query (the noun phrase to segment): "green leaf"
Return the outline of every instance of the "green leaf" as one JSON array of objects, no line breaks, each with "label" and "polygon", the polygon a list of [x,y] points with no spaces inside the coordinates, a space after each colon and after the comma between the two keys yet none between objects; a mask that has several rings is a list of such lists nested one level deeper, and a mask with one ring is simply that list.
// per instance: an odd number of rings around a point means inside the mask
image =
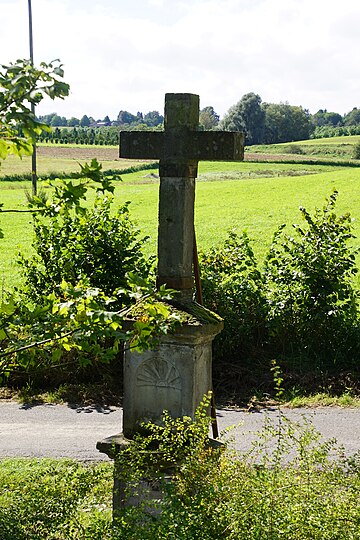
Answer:
[{"label": "green leaf", "polygon": [[1,159],[5,159],[6,158],[8,154],[9,146],[7,142],[5,140],[1,139],[0,140],[0,157]]},{"label": "green leaf", "polygon": [[3,300],[0,307],[0,313],[2,313],[6,315],[11,315],[15,312],[16,308],[14,300],[12,296],[10,296],[8,300]]}]

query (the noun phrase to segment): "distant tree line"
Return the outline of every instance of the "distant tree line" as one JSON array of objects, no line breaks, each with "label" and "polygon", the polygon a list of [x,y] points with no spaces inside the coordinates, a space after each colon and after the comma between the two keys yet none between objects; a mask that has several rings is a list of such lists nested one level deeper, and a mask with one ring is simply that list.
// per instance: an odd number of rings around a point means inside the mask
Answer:
[{"label": "distant tree line", "polygon": [[56,113],[40,116],[39,120],[55,128],[49,133],[44,131],[37,139],[41,142],[52,142],[56,144],[84,144],[107,145],[117,145],[119,142],[119,128],[131,130],[162,129],[164,118],[158,111],[152,111],[144,115],[140,111],[135,116],[127,111],[120,110],[116,120],[110,120],[109,116],[105,116],[105,118],[96,120],[93,117],[85,115],[80,119],[73,117],[69,119],[60,116]]},{"label": "distant tree line", "polygon": [[243,96],[239,102],[232,106],[222,120],[218,123],[218,128],[231,131],[244,131],[246,135],[246,141],[247,145],[258,144],[270,144],[303,140],[311,138],[345,135],[351,135],[360,134],[360,109],[355,108],[343,116],[337,113],[320,110],[312,116],[308,110],[300,106],[294,106],[287,103],[263,103],[259,94],[249,93]]},{"label": "distant tree line", "polygon": [[[237,103],[232,106],[221,120],[211,105],[200,110],[199,124],[201,130],[213,130],[242,131],[246,133],[246,145],[261,144],[270,144],[326,137],[345,135],[360,135],[360,109],[356,108],[343,116],[338,113],[320,109],[317,113],[311,115],[308,110],[300,106],[294,106],[287,103],[264,103],[259,95],[252,92],[244,95]],[[69,119],[60,116],[55,113],[39,117],[39,120],[55,128],[52,133],[44,133],[39,137],[40,141],[60,143],[69,143],[109,145],[118,144],[119,136],[119,128],[130,130],[163,130],[164,117],[157,111],[151,111],[145,114],[141,112],[133,114],[125,110],[120,110],[116,120],[110,120],[109,116],[96,120],[92,117],[85,115],[80,119],[73,117]]]},{"label": "distant tree line", "polygon": [[39,116],[39,120],[48,125],[55,127],[85,127],[94,126],[98,124],[111,125],[111,121],[107,115],[103,120],[95,120],[92,116],[83,115],[81,119],[74,117],[68,119],[64,116],[60,116],[55,112],[45,115]]}]

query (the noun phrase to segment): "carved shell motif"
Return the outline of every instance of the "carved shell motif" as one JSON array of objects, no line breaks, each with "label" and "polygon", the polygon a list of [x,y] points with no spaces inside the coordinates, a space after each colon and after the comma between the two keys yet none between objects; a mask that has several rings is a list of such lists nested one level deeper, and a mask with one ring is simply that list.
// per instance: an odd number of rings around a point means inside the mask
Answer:
[{"label": "carved shell motif", "polygon": [[181,390],[181,378],[175,366],[168,361],[159,357],[155,357],[143,362],[138,368],[136,376],[137,386],[152,386],[168,388],[172,388],[177,390]]}]

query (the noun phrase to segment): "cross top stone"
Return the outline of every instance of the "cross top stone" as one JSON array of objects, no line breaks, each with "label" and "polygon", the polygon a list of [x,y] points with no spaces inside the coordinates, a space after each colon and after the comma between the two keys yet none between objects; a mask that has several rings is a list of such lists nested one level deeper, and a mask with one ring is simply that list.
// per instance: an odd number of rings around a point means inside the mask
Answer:
[{"label": "cross top stone", "polygon": [[158,253],[158,273],[157,280],[158,286],[164,284],[179,291],[184,299],[189,299],[192,294],[193,283],[192,268],[193,255],[195,182],[199,160],[216,161],[242,161],[244,156],[244,134],[239,132],[199,131],[199,95],[185,93],[166,93],[165,98],[164,132],[120,131],[120,157],[135,159],[159,159],[160,191],[159,206]]}]

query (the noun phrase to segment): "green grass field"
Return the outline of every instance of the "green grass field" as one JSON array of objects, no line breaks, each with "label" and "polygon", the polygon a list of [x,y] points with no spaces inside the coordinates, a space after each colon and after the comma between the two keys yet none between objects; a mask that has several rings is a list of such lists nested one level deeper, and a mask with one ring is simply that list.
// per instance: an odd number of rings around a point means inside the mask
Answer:
[{"label": "green grass field", "polygon": [[[199,249],[206,249],[223,241],[230,229],[239,232],[246,230],[251,238],[255,252],[261,260],[269,247],[273,234],[279,225],[297,223],[301,218],[298,208],[304,206],[311,211],[316,207],[321,207],[334,188],[339,191],[337,209],[339,213],[350,212],[354,220],[354,233],[360,238],[360,167],[333,167],[330,163],[325,165],[261,162],[245,162],[239,163],[200,162],[196,193],[196,229]],[[131,201],[131,216],[143,234],[150,237],[147,247],[148,254],[156,251],[158,191],[159,180],[150,173],[155,171],[140,171],[122,176],[122,182],[116,183],[115,204]],[[31,215],[27,213],[1,213],[0,226],[5,234],[0,244],[0,268],[2,283],[9,287],[19,282],[19,271],[16,261],[18,251],[29,253],[32,235]],[[25,210],[27,205],[26,190],[30,191],[30,182],[2,181],[0,185],[0,200],[4,209]],[[23,171],[25,160],[7,160],[2,164],[0,176],[8,173],[8,163],[14,172]],[[46,157],[48,167],[52,170],[63,170],[63,151],[60,158]],[[338,144],[346,139],[354,145],[360,137],[340,137]],[[71,159],[72,172],[78,169],[77,160]],[[303,141],[313,146],[326,140]],[[109,151],[98,147],[93,148],[94,152]],[[112,162],[107,160],[103,162],[105,170]],[[336,139],[330,139],[331,143],[336,145]],[[81,147],[79,151],[86,152],[86,148]],[[274,145],[279,150],[281,145]]]},{"label": "green grass field", "polygon": [[301,141],[282,143],[271,145],[262,145],[249,147],[247,151],[257,154],[267,153],[271,155],[293,155],[300,154],[296,157],[301,158],[301,155],[327,159],[347,160],[348,161],[353,159],[352,155],[354,146],[360,142],[360,135],[355,136],[347,136],[327,138],[317,139],[312,139]]}]

